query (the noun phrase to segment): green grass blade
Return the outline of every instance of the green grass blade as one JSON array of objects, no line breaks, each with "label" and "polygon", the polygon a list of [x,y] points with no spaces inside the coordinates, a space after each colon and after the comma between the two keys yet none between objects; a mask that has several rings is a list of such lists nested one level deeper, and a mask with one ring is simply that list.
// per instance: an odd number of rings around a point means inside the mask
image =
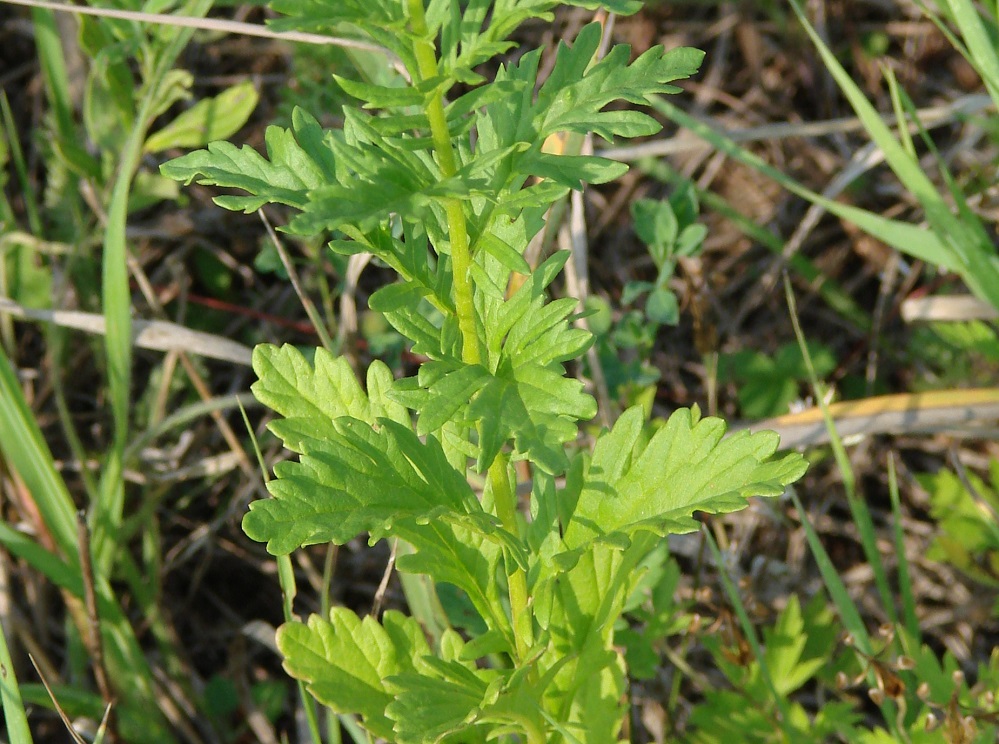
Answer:
[{"label": "green grass blade", "polygon": [[[116,567],[116,578],[124,582],[129,588],[129,602],[135,607],[156,643],[156,649],[159,655],[157,665],[179,682],[182,688],[189,688],[189,672],[185,669],[166,619],[158,603],[162,595],[162,580],[163,572],[154,570],[162,567],[163,556],[161,551],[157,551],[155,564],[151,566],[147,565],[144,573],[133,556],[126,550]],[[149,551],[143,550],[144,557],[148,557]],[[147,533],[143,538],[150,540]]]},{"label": "green grass blade", "polygon": [[819,381],[800,325],[793,293],[789,281],[785,278],[785,291],[792,324],[818,405],[822,411],[825,425],[830,437],[830,443],[844,486],[852,518],[858,530],[865,556],[873,572],[875,583],[885,611],[892,623],[898,622],[894,602],[894,597],[889,584],[885,567],[878,548],[876,532],[870,512],[865,501],[857,492],[855,474],[826,402],[825,388]]},{"label": "green grass blade", "polygon": [[28,177],[28,167],[18,137],[17,129],[10,106],[6,91],[0,90],[0,112],[2,112],[3,128],[7,139],[10,158],[14,166],[20,188],[29,228],[34,235],[39,237],[43,236],[43,229],[41,215],[36,196]]},{"label": "green grass blade", "polygon": [[[29,227],[36,236],[41,236],[41,219],[36,197],[28,176],[28,168],[21,146],[6,91],[0,90],[0,110],[2,114],[3,138],[0,142],[0,167],[5,169],[8,164],[13,165],[19,186]],[[10,246],[0,249],[0,294],[11,297],[20,293],[20,269],[23,259],[22,252],[29,250],[18,241],[11,241]],[[0,176],[0,237],[16,229],[15,213],[6,194],[7,175],[3,172]],[[15,337],[12,319],[4,314],[0,319],[0,338],[9,355],[15,354]]]},{"label": "green grass blade", "polygon": [[[876,655],[870,636],[858,610],[816,532],[809,520],[806,512],[797,494],[792,491],[791,497],[800,517],[810,549],[818,567],[824,583],[837,609],[841,622],[850,636],[852,645],[865,657],[872,658]],[[891,731],[897,734],[898,724],[894,703],[887,699],[880,706],[884,720]],[[868,682],[873,688],[878,683],[873,669],[864,661]]]},{"label": "green grass blade", "polygon": [[[114,439],[105,461],[100,486],[100,497],[90,515],[96,571],[107,576],[117,547],[116,532],[121,522],[124,503],[124,483],[125,451],[129,437],[132,349],[131,299],[128,278],[126,230],[131,184],[139,165],[154,106],[159,97],[159,87],[194,31],[180,28],[159,51],[149,77],[145,82],[144,94],[138,107],[134,126],[120,155],[119,167],[111,193],[103,248],[102,271],[102,302],[106,325],[104,341],[108,373],[109,396],[114,423]],[[193,0],[179,11],[199,18],[211,8],[211,0]]]},{"label": "green grass blade", "polygon": [[906,117],[907,112],[923,136],[927,134],[920,120],[918,113],[898,83],[897,77],[892,69],[886,66],[882,70],[888,85],[893,110],[896,120],[896,127],[902,147],[911,159],[916,160],[916,152]]},{"label": "green grass blade", "polygon": [[339,717],[340,721],[346,729],[355,744],[371,744],[372,740],[370,736],[357,722],[353,716],[344,715]]},{"label": "green grass blade", "polygon": [[[131,626],[114,596],[109,584],[102,576],[95,576],[95,587],[100,625],[108,670],[122,705],[143,716],[147,726],[145,741],[151,744],[172,744],[173,740],[156,702],[156,694],[152,674]],[[41,573],[53,584],[79,599],[83,597],[83,586],[81,573],[76,562],[69,563],[52,553],[24,534],[14,529],[4,522],[0,522],[0,545]]]},{"label": "green grass blade", "polygon": [[[897,622],[894,604],[883,563],[878,552],[872,519],[864,501],[856,496],[855,477],[841,440],[837,434],[806,346],[795,309],[789,281],[785,278],[785,285],[792,322],[798,342],[802,350],[815,393],[823,412],[826,426],[830,433],[833,452],[843,480],[852,516],[860,534],[865,554],[875,576],[875,582],[885,610],[893,623]],[[791,496],[800,516],[803,529],[821,575],[840,616],[841,621],[848,632],[856,649],[869,659],[877,655],[860,613],[810,522],[798,496],[792,491]],[[889,730],[897,736],[899,723],[894,701],[886,698],[879,706]],[[872,665],[865,661],[869,683],[873,686],[877,683]]]},{"label": "green grass blade", "polygon": [[70,90],[69,76],[54,11],[41,8],[32,8],[33,32],[48,99],[55,119],[58,136],[67,141],[76,141],[76,128],[74,122],[74,106]]},{"label": "green grass blade", "polygon": [[868,656],[873,656],[874,650],[867,629],[855,604],[851,598],[837,570],[833,564],[818,535],[808,519],[807,514],[798,496],[792,490],[791,497],[800,516],[802,526],[805,531],[806,538],[824,583],[831,597],[846,631],[850,634],[857,649]]},{"label": "green grass blade", "polygon": [[968,60],[979,73],[993,101],[999,106],[999,55],[996,51],[995,35],[990,35],[974,3],[969,0],[946,0],[954,22],[964,40],[968,54]]},{"label": "green grass blade", "polygon": [[[6,354],[0,349],[0,429],[4,434],[0,439],[0,452],[13,472],[17,473],[25,485],[25,491],[33,500],[62,557],[55,555],[25,535],[4,523],[0,523],[0,544],[25,561],[55,584],[78,598],[82,597],[83,589],[77,554],[76,510],[65,484],[58,472],[38,426],[24,398]],[[124,693],[123,699],[139,708],[156,709],[151,673],[133,632],[106,581],[97,576],[97,589],[108,664]],[[170,742],[163,723],[151,717],[149,742]]]},{"label": "green grass blade", "polygon": [[707,124],[696,119],[665,99],[659,98],[653,101],[654,108],[678,124],[688,129],[731,158],[764,174],[792,193],[820,206],[832,214],[856,225],[861,229],[890,246],[913,257],[955,272],[961,271],[961,265],[952,251],[932,232],[925,228],[886,218],[863,209],[828,199],[806,187],[741,147],[735,142]]},{"label": "green grass blade", "polygon": [[202,400],[179,407],[153,426],[132,438],[126,450],[125,461],[129,462],[159,437],[169,431],[183,427],[200,418],[216,411],[227,411],[236,408],[257,407],[261,405],[251,393],[239,393]]},{"label": "green grass blade", "polygon": [[923,207],[930,226],[966,283],[981,298],[999,308],[999,273],[991,243],[983,243],[976,231],[953,215],[937,189],[923,171],[919,163],[904,148],[811,25],[796,0],[790,0],[792,7],[820,55],[827,69],[837,83],[872,138],[884,153],[886,161],[899,179]]},{"label": "green grass blade", "polygon": [[9,744],[32,744],[33,740],[28,725],[26,713],[8,647],[4,630],[0,627],[0,700],[3,710],[7,736]]},{"label": "green grass blade", "polygon": [[64,329],[51,324],[45,324],[45,335],[53,397],[63,432],[73,457],[81,464],[79,474],[88,499],[92,500],[97,497],[99,490],[96,478],[89,467],[84,466],[88,458],[86,450],[74,425],[72,416],[64,383],[64,375],[69,368],[64,361],[64,356],[66,333]]},{"label": "green grass blade", "polygon": [[62,554],[71,557],[76,556],[76,509],[63,480],[56,470],[52,456],[34,416],[23,395],[14,370],[5,353],[0,348],[0,433],[0,452],[11,469],[18,474],[38,509],[44,523]]},{"label": "green grass blade", "polygon": [[738,590],[725,570],[725,559],[706,525],[702,527],[702,533],[713,556],[726,593],[740,623],[741,628],[759,666],[760,674],[779,712],[779,723],[785,741],[790,742],[802,741],[795,730],[789,723],[792,719],[787,700],[778,691],[769,670],[763,648],[756,634],[756,630],[749,617]]},{"label": "green grass blade", "polygon": [[915,106],[898,84],[895,74],[889,69],[885,74],[895,106],[903,107],[916,128],[922,142],[933,158],[942,179],[957,210],[957,221],[965,228],[973,241],[985,246],[991,246],[992,242],[988,232],[979,217],[969,205],[968,201],[959,184],[950,171],[936,145],[921,122]]},{"label": "green grass blade", "polygon": [[916,604],[913,592],[909,566],[905,552],[905,539],[896,470],[893,456],[889,454],[888,465],[888,482],[891,501],[893,520],[893,534],[895,545],[899,591],[902,607],[903,622],[909,637],[917,642],[917,646],[921,641],[920,626],[916,611]]}]

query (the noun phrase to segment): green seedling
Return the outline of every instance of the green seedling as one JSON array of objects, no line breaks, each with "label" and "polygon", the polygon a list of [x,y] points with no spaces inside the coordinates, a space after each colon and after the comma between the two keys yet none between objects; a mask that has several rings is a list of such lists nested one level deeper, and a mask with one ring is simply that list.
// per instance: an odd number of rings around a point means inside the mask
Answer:
[{"label": "green seedling", "polygon": [[693,742],[748,741],[761,742],[831,740],[851,734],[860,717],[847,701],[830,701],[811,714],[800,703],[788,701],[785,705],[788,713],[784,721],[765,680],[769,680],[780,699],[787,698],[807,684],[813,683],[832,662],[838,634],[834,614],[823,596],[815,597],[803,608],[796,595],[791,595],[787,605],[772,626],[763,631],[763,663],[749,655],[742,633],[730,613],[723,613],[715,624],[717,632],[703,637],[704,644],[731,685],[705,690],[704,701],[693,709],[690,722],[695,732],[688,739]]},{"label": "green seedling", "polygon": [[636,233],[647,246],[657,272],[655,281],[630,281],[624,286],[621,301],[624,306],[632,305],[644,297],[645,301],[641,309],[626,310],[616,317],[606,300],[595,296],[587,298],[586,309],[590,314],[589,327],[595,338],[594,343],[611,399],[641,404],[650,410],[660,372],[649,362],[661,325],[676,325],[679,319],[679,302],[669,283],[675,272],[678,258],[698,255],[707,229],[696,222],[700,210],[693,184],[685,182],[666,201],[640,200],[631,207]]},{"label": "green seedling", "polygon": [[[800,396],[802,384],[810,379],[803,355],[797,344],[787,344],[780,347],[773,355],[747,350],[721,355],[719,359],[719,379],[724,382],[732,382],[737,384],[737,396],[743,416],[754,420],[786,413],[790,404]],[[817,376],[826,376],[836,368],[836,357],[827,347],[813,343],[808,345]]]},{"label": "green seedling", "polygon": [[594,337],[594,345],[611,399],[615,401],[626,401],[628,405],[641,402],[650,413],[660,375],[659,370],[649,363],[659,326],[650,322],[641,310],[626,310],[616,318],[609,302],[599,296],[592,296],[587,298],[585,308],[590,314],[588,318],[589,328]]},{"label": "green seedling", "polygon": [[[400,542],[398,570],[428,577],[462,600],[474,622],[452,612],[456,625],[429,627],[396,610],[362,618],[344,606],[281,626],[276,639],[287,671],[333,712],[357,716],[371,735],[391,742],[620,742],[626,713],[627,664],[615,641],[615,627],[664,535],[697,529],[693,513],[741,510],[750,495],[778,495],[805,470],[799,455],[775,456],[776,434],[741,432],[723,440],[725,424],[681,409],[652,434],[640,407],[630,408],[588,448],[577,444],[581,424],[596,415],[596,402],[564,369],[592,344],[590,333],[573,325],[578,302],[548,296],[568,256],[560,251],[532,270],[522,255],[549,206],[572,189],[617,178],[626,167],[597,157],[554,155],[542,147],[551,134],[592,132],[605,139],[652,135],[660,126],[644,112],[607,107],[616,101],[645,104],[697,70],[703,55],[695,50],[654,48],[635,59],[624,45],[598,58],[602,26],[587,25],[572,45],[560,44],[550,75],[539,85],[540,49],[499,64],[491,81],[480,70],[515,46],[509,36],[527,19],[552,20],[551,0],[344,0],[335,4],[277,0],[278,28],[331,31],[383,45],[407,72],[391,86],[334,77],[356,104],[343,106],[343,129],[327,130],[305,110],[295,109],[290,128],[268,128],[266,155],[222,141],[163,165],[165,176],[238,190],[215,198],[220,206],[249,212],[274,203],[291,209],[285,232],[304,237],[326,236],[337,254],[370,253],[396,272],[398,280],[374,293],[368,303],[426,359],[415,376],[397,380],[381,361],[371,362],[362,387],[347,361],[320,347],[311,363],[293,347],[259,346],[254,353],[255,396],[281,416],[269,426],[299,458],[276,465],[270,499],[254,502],[242,525],[278,557],[308,545],[346,542],[360,535]],[[639,2],[578,0],[574,5],[634,13]],[[518,483],[513,463],[527,462],[532,480]],[[514,273],[528,277],[509,293]]]},{"label": "green seedling", "polygon": [[970,472],[957,473],[947,470],[919,476],[920,483],[930,493],[931,515],[937,521],[939,529],[927,554],[929,558],[950,564],[980,583],[993,587],[999,587],[999,493],[995,487],[999,482],[999,461],[993,460],[990,464],[990,484]]},{"label": "green seedling", "polygon": [[647,247],[658,272],[655,282],[632,281],[625,286],[622,301],[626,306],[646,294],[645,312],[649,320],[658,325],[676,325],[679,319],[679,304],[675,293],[667,286],[675,271],[678,259],[698,255],[708,229],[697,221],[699,210],[695,189],[692,184],[687,183],[672,194],[668,200],[662,201],[643,199],[633,203],[631,209],[636,233]]}]

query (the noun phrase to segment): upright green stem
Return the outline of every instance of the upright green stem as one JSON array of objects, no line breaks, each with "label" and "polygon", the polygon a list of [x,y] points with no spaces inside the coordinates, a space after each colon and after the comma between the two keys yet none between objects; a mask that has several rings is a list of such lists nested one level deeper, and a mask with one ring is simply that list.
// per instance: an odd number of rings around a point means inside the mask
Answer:
[{"label": "upright green stem", "polygon": [[[461,203],[458,199],[447,199],[444,204],[448,222],[456,311],[462,338],[462,358],[466,364],[480,364],[482,360],[474,314],[473,289],[470,277],[471,256],[466,222]],[[533,620],[529,611],[527,585],[525,572],[518,568],[508,578],[509,594],[518,663],[525,660],[533,644]],[[509,476],[507,456],[500,454],[489,468],[489,476],[498,516],[507,530],[514,534],[519,532],[516,516],[516,495]],[[427,114],[439,166],[444,177],[451,177],[457,170],[456,160],[441,98],[435,95],[428,105]],[[438,72],[436,54],[433,44],[429,41],[422,0],[408,0],[408,8],[414,33],[421,38],[415,45],[414,51],[418,65],[419,80],[432,79]]]},{"label": "upright green stem", "polygon": [[[475,320],[472,285],[470,277],[471,257],[467,226],[461,203],[458,199],[445,199],[444,206],[448,223],[456,312],[462,337],[462,360],[469,364],[481,364],[481,357]],[[452,145],[441,96],[434,96],[428,105],[427,114],[438,163],[445,178],[453,176],[457,170],[455,153]],[[418,69],[414,78],[425,80],[435,77],[438,71],[434,46],[426,37],[428,33],[422,0],[408,0],[408,8],[414,33],[422,38],[415,44],[414,52],[418,63]]]},{"label": "upright green stem", "polygon": [[[525,571],[518,568],[508,578],[509,594],[518,661],[525,660],[533,644],[533,621],[528,606],[528,595]],[[519,533],[516,515],[516,495],[509,476],[508,459],[504,453],[500,453],[489,468],[489,477],[497,513],[504,527],[513,534]]]}]

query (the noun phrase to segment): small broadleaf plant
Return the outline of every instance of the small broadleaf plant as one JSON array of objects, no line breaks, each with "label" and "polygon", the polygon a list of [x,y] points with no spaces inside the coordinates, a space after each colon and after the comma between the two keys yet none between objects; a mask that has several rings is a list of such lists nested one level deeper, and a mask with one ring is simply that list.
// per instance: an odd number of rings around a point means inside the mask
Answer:
[{"label": "small broadleaf plant", "polygon": [[[344,358],[318,348],[312,362],[291,346],[260,345],[254,351],[255,396],[280,416],[269,427],[299,459],[276,465],[268,499],[252,503],[242,528],[279,557],[305,545],[346,542],[362,534],[409,544],[397,567],[457,589],[479,621],[432,636],[413,618],[396,611],[362,619],[346,607],[280,627],[277,638],[286,669],[337,714],[354,714],[371,735],[398,744],[503,741],[607,744],[623,738],[628,670],[612,633],[627,598],[641,577],[642,560],[669,534],[695,530],[694,511],[722,513],[741,509],[750,495],[775,496],[804,472],[799,455],[774,456],[779,438],[770,432],[724,437],[724,422],[682,409],[651,435],[640,406],[627,410],[587,453],[576,445],[580,424],[596,414],[596,403],[563,366],[586,352],[592,336],[576,325],[576,299],[550,299],[547,291],[568,258],[559,251],[532,270],[523,256],[551,204],[573,189],[618,178],[627,167],[598,157],[551,154],[542,146],[552,134],[592,132],[605,139],[654,135],[661,126],[647,114],[611,103],[645,104],[697,70],[703,55],[697,50],[652,48],[634,60],[623,44],[598,59],[601,25],[585,26],[572,45],[562,43],[547,79],[538,85],[540,49],[501,64],[490,81],[476,70],[514,47],[509,35],[527,19],[553,19],[554,0],[274,0],[280,29],[323,31],[376,43],[394,55],[405,74],[388,86],[334,78],[359,105],[344,107],[342,129],[326,130],[306,111],[295,110],[290,129],[269,127],[265,155],[220,141],[163,165],[167,176],[246,192],[215,197],[219,206],[247,211],[278,203],[296,212],[283,230],[299,236],[328,235],[333,252],[370,253],[396,271],[399,280],[375,292],[368,302],[426,359],[415,376],[397,380],[379,360],[369,366],[363,387]],[[575,0],[571,5],[628,13],[641,7],[634,0]],[[515,462],[528,461],[532,476],[525,505],[518,499]],[[470,469],[484,475],[481,493],[470,485]]]}]

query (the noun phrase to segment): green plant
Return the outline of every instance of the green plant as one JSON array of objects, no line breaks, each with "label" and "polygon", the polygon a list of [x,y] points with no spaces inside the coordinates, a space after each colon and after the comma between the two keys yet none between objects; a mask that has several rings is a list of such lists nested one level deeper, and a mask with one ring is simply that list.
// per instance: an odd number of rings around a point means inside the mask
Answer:
[{"label": "green plant", "polygon": [[[370,364],[363,389],[345,359],[318,348],[312,364],[294,347],[259,346],[254,352],[255,396],[282,416],[269,426],[299,458],[276,466],[269,500],[254,502],[243,529],[279,557],[305,545],[346,542],[360,534],[404,542],[397,568],[452,587],[477,619],[462,628],[425,628],[399,611],[362,619],[345,607],[282,626],[277,637],[287,670],[334,712],[357,715],[370,734],[397,742],[516,740],[599,743],[620,740],[625,709],[626,668],[613,631],[647,558],[666,534],[696,529],[693,511],[728,512],[742,508],[749,494],[776,495],[805,469],[797,454],[773,458],[778,439],[771,433],[740,433],[723,440],[724,422],[681,409],[652,435],[638,406],[625,411],[610,431],[600,432],[590,454],[577,445],[580,424],[596,414],[595,402],[563,368],[591,344],[590,333],[573,326],[577,301],[546,296],[568,257],[558,252],[532,271],[522,254],[550,204],[584,182],[604,182],[619,176],[626,167],[596,157],[551,155],[541,147],[551,134],[593,132],[607,139],[654,134],[660,126],[643,112],[606,108],[617,100],[643,105],[698,69],[701,52],[654,48],[633,61],[624,45],[595,60],[602,27],[585,26],[572,46],[561,44],[550,76],[538,87],[539,49],[499,66],[490,82],[477,71],[513,46],[510,35],[526,19],[551,19],[554,0],[373,0],[330,3],[278,0],[279,28],[331,31],[375,41],[397,57],[409,75],[405,85],[383,86],[336,78],[343,90],[363,105],[343,107],[343,130],[325,130],[301,108],[294,111],[291,127],[267,129],[267,156],[220,141],[162,166],[168,177],[247,191],[215,198],[222,207],[252,211],[276,202],[295,210],[284,231],[302,236],[332,233],[331,249],[341,254],[369,252],[397,272],[399,280],[373,293],[369,303],[427,359],[416,376],[396,381],[383,362]],[[513,462],[527,461],[533,477],[522,509]],[[636,2],[579,0],[574,5],[634,12]],[[529,278],[507,295],[514,272]]]},{"label": "green plant", "polygon": [[633,306],[644,297],[644,304],[616,315],[606,300],[595,295],[586,298],[586,310],[590,313],[587,326],[594,336],[594,346],[611,400],[642,404],[650,411],[660,373],[649,361],[661,327],[665,325],[675,326],[679,320],[679,301],[669,285],[679,258],[698,254],[707,229],[697,222],[699,207],[694,186],[688,182],[680,182],[667,200],[642,199],[632,204],[631,211],[637,235],[647,247],[656,269],[656,281],[628,281],[623,288],[621,305]]},{"label": "green plant", "polygon": [[[136,464],[142,438],[147,444],[169,427],[152,426],[141,432],[132,371],[133,321],[128,262],[132,247],[126,239],[126,224],[134,211],[178,195],[178,185],[143,166],[142,159],[174,147],[196,147],[220,136],[230,136],[246,122],[258,98],[251,84],[241,84],[174,114],[180,103],[190,98],[195,76],[175,66],[193,32],[190,28],[148,25],[88,16],[79,20],[79,35],[59,34],[53,10],[33,9],[34,33],[48,106],[44,129],[23,144],[41,157],[27,159],[5,95],[0,98],[4,130],[3,165],[14,165],[26,226],[16,224],[21,215],[3,198],[0,213],[0,296],[8,306],[65,309],[70,295],[86,310],[99,310],[107,334],[92,345],[99,377],[87,394],[109,403],[105,428],[91,440],[76,427],[64,385],[68,359],[67,331],[54,322],[43,329],[50,357],[44,363],[69,451],[58,453],[80,465],[81,496],[72,492],[23,392],[16,366],[31,336],[16,337],[5,314],[0,357],[0,455],[6,481],[25,484],[13,503],[30,530],[15,529],[16,520],[0,521],[0,544],[61,593],[67,610],[65,624],[67,685],[51,678],[53,695],[38,682],[21,683],[20,695],[31,707],[61,707],[68,716],[99,720],[112,700],[109,740],[175,742],[173,729],[161,710],[156,669],[178,690],[194,697],[159,602],[162,556],[149,548],[158,540],[155,505],[162,495],[155,486],[126,498],[125,472]],[[15,727],[12,667],[1,694],[13,741],[31,741]],[[172,8],[178,15],[200,17],[209,12],[211,0],[188,0]],[[65,57],[70,50],[82,57],[81,85],[72,87]],[[153,663],[143,651],[152,637],[160,660]],[[132,612],[141,613],[146,637],[134,627]],[[94,477],[86,463],[100,458],[100,477]],[[92,668],[99,691],[86,689]],[[30,162],[45,170],[37,183]],[[133,551],[135,535],[140,535],[143,549]]]},{"label": "green plant", "polygon": [[622,298],[622,304],[629,304],[646,294],[645,313],[654,324],[676,325],[679,318],[679,302],[667,284],[674,274],[678,258],[694,256],[699,252],[708,229],[697,221],[699,209],[695,188],[687,181],[664,201],[642,199],[634,202],[631,207],[636,232],[648,249],[658,272],[655,282],[632,281],[625,286]]},{"label": "green plant", "polygon": [[[939,529],[927,554],[928,558],[951,564],[978,582],[991,587],[999,586],[999,496],[995,487],[999,482],[999,461],[991,460],[990,465],[990,485],[973,473],[942,470],[935,474],[919,475],[920,484],[930,493],[931,515],[937,522]],[[999,604],[994,611],[999,615]]]},{"label": "green plant", "polygon": [[[911,102],[889,67],[884,68],[896,126],[894,130],[880,115],[806,17],[800,3],[790,0],[791,7],[815,46],[829,75],[836,82],[885,162],[922,210],[926,225],[914,224],[836,201],[811,190],[712,128],[663,99],[655,103],[656,110],[708,141],[717,150],[771,178],[785,188],[903,253],[960,276],[971,292],[994,307],[999,307],[999,261],[987,222],[973,209],[971,195],[978,185],[965,186],[951,172]],[[999,32],[995,13],[968,0],[935,0],[936,11],[926,3],[918,3],[928,19],[938,26],[959,53],[964,56],[979,75],[993,103],[999,103],[999,54],[994,41]],[[937,169],[938,186],[921,164],[918,144],[925,148]]]},{"label": "green plant", "polygon": [[649,321],[644,312],[637,309],[627,310],[617,315],[607,300],[597,296],[592,296],[586,299],[585,308],[588,313],[588,327],[594,338],[593,342],[611,399],[615,401],[624,401],[628,405],[642,402],[650,412],[660,374],[659,370],[649,362],[658,330],[658,325]]},{"label": "green plant", "polygon": [[[772,356],[759,352],[747,350],[721,355],[719,359],[718,374],[720,380],[738,383],[737,395],[743,416],[752,419],[759,419],[786,413],[790,404],[799,397],[801,383],[808,380],[808,372],[802,352],[797,344],[784,344]],[[809,344],[809,350],[817,375],[826,376],[836,368],[836,357],[827,347],[817,344]]]},{"label": "green plant", "polygon": [[[832,663],[837,631],[834,615],[825,598],[817,595],[803,609],[796,595],[792,595],[773,626],[763,631],[764,638],[762,659],[756,659],[725,643],[724,634],[705,635],[704,643],[722,672],[732,685],[731,689],[720,687],[704,690],[704,700],[691,712],[691,723],[695,730],[688,740],[694,742],[742,741],[747,742],[782,741],[828,741],[851,732],[861,718],[848,701],[828,701],[811,716],[799,702],[787,702],[788,717],[783,718],[771,692],[771,686],[781,700],[817,678]],[[730,630],[729,634],[741,638],[741,630]],[[728,617],[724,622],[733,623],[735,618]]]}]

